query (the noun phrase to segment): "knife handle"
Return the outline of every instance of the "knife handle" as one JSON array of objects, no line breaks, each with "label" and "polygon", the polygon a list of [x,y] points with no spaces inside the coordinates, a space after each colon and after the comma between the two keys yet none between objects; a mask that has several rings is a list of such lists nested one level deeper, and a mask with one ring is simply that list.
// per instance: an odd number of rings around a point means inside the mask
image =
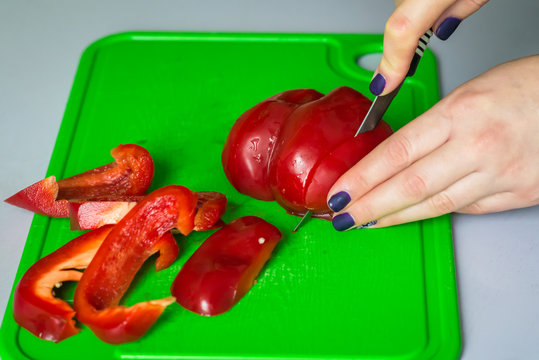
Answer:
[{"label": "knife handle", "polygon": [[414,75],[420,60],[423,55],[433,33],[432,29],[429,29],[420,39],[412,60],[410,66],[410,67],[406,76],[410,77]]}]

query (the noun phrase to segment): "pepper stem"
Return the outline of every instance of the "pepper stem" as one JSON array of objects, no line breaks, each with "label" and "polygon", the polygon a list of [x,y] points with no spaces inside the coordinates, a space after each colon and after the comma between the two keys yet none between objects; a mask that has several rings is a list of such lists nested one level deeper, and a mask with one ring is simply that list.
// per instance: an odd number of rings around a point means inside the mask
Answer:
[{"label": "pepper stem", "polygon": [[298,231],[298,230],[308,217],[309,219],[311,215],[311,211],[309,209],[300,220],[293,230],[291,231],[294,233]]}]

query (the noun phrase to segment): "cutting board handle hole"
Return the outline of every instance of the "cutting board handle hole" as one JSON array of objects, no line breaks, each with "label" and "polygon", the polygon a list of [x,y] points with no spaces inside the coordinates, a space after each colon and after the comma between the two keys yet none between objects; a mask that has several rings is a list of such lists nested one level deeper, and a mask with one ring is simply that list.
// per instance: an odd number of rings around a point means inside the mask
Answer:
[{"label": "cutting board handle hole", "polygon": [[376,69],[382,58],[382,53],[372,53],[368,54],[359,56],[356,60],[357,65],[369,71],[374,72]]}]

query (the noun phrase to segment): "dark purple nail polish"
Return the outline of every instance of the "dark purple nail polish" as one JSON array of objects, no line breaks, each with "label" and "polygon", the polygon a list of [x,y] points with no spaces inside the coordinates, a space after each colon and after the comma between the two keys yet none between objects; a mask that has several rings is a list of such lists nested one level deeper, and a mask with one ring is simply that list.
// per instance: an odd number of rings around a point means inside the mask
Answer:
[{"label": "dark purple nail polish", "polygon": [[436,35],[439,39],[443,40],[447,40],[452,34],[454,32],[461,22],[461,19],[459,19],[455,17],[449,17],[445,19],[444,19],[437,29],[436,31]]},{"label": "dark purple nail polish", "polygon": [[349,229],[355,225],[355,222],[352,216],[348,213],[343,213],[336,216],[332,219],[332,223],[335,229],[339,231],[343,231]]},{"label": "dark purple nail polish", "polygon": [[385,77],[381,74],[379,72],[372,80],[369,86],[369,90],[375,95],[378,95],[382,93],[386,85],[386,81]]},{"label": "dark purple nail polish", "polygon": [[347,204],[351,201],[351,197],[350,196],[347,192],[343,191],[342,191],[335,194],[329,199],[328,204],[329,208],[334,212],[338,212],[345,208]]},{"label": "dark purple nail polish", "polygon": [[356,228],[358,229],[362,229],[371,227],[377,224],[377,220],[373,220],[375,221],[371,221],[367,223],[361,225]]}]

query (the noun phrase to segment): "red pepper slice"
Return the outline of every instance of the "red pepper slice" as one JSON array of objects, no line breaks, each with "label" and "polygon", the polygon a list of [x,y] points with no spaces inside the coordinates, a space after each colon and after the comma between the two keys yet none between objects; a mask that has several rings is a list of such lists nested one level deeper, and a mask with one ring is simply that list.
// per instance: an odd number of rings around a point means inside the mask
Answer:
[{"label": "red pepper slice", "polygon": [[185,236],[193,230],[197,199],[196,194],[183,186],[171,185],[156,190],[148,195],[131,210],[113,229],[107,237],[84,273],[75,292],[74,305],[78,319],[89,327],[100,339],[108,343],[115,344],[133,341],[141,337],[151,326],[174,299],[170,298],[143,302],[130,307],[120,306],[119,302],[142,264],[152,254],[152,250],[160,236],[175,227]]},{"label": "red pepper slice", "polygon": [[[140,201],[145,197],[143,196],[134,196],[118,201],[112,200],[76,202],[69,202],[69,210],[72,230],[85,230],[94,229],[107,224],[116,224]],[[196,215],[194,221],[194,230],[198,231],[202,231],[214,229],[225,225],[220,219],[226,210],[227,200],[225,195],[221,193],[209,191],[197,192],[198,199]]]},{"label": "red pepper slice", "polygon": [[9,204],[23,208],[36,213],[48,216],[65,218],[69,217],[68,200],[56,200],[58,192],[58,184],[54,176],[50,176],[38,182],[33,184],[22,190],[5,200]]},{"label": "red pepper slice", "polygon": [[[76,334],[80,331],[75,325],[74,317],[75,312],[68,303],[61,299],[54,297],[53,290],[57,284],[67,281],[79,281],[82,275],[77,269],[81,270],[87,267],[105,238],[112,231],[112,226],[104,226],[98,229],[88,232],[72,240],[52,253],[39,260],[27,270],[15,288],[13,300],[13,315],[16,323],[41,339],[58,342]],[[173,235],[169,231],[157,242],[153,249],[154,254],[159,250],[160,254],[156,261],[156,271],[166,268],[176,259],[178,252],[178,247]]]},{"label": "red pepper slice", "polygon": [[83,269],[87,266],[104,239],[111,230],[112,226],[106,226],[94,231],[86,233],[72,240],[54,252],[39,260],[27,270],[15,288],[13,302],[13,314],[16,322],[21,326],[42,339],[58,342],[77,333],[79,330],[75,325],[73,318],[75,314],[74,310],[64,301],[53,296],[52,291],[56,284],[66,281],[79,281],[82,273],[74,269]]},{"label": "red pepper slice", "polygon": [[214,229],[222,226],[225,224],[220,219],[226,210],[227,200],[226,196],[221,193],[210,191],[205,191],[201,192],[197,192],[198,197],[197,210],[194,221],[194,231],[202,231]]},{"label": "red pepper slice", "polygon": [[142,195],[150,185],[153,178],[154,168],[153,161],[147,150],[140,146],[133,144],[127,144],[118,146],[110,151],[115,162],[85,172],[62,180],[56,181],[54,176],[44,179],[22,190],[5,201],[13,205],[21,207],[34,212],[53,217],[69,217],[69,213],[67,200],[83,200],[119,196]]},{"label": "red pepper slice", "polygon": [[255,216],[246,216],[232,221],[206,239],[184,265],[178,274],[171,287],[171,292],[179,304],[191,311],[201,315],[210,316],[217,315],[227,311],[243,297],[252,286],[261,269],[269,258],[275,246],[282,238],[280,231],[273,225]]},{"label": "red pepper slice", "polygon": [[62,180],[58,181],[59,190],[57,199],[87,199],[111,196],[112,195],[139,195],[144,193],[148,188],[152,182],[154,171],[154,166],[152,158],[148,151],[139,145],[131,144],[120,145],[111,150],[111,154],[115,161],[111,163],[82,173]]},{"label": "red pepper slice", "polygon": [[78,202],[70,201],[68,205],[69,214],[71,226],[71,230],[86,230],[95,229],[104,225],[117,223],[140,201],[145,197],[143,196],[134,196],[123,199],[113,200],[90,201]]}]

